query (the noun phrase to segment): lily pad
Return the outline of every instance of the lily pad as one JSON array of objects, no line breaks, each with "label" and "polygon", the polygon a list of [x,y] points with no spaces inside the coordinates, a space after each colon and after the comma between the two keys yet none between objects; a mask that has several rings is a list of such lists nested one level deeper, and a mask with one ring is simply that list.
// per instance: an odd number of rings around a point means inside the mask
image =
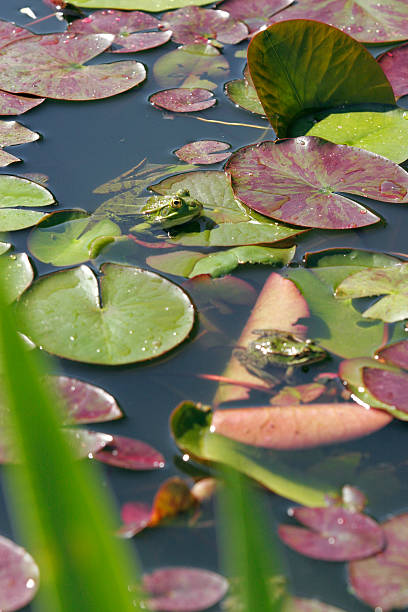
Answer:
[{"label": "lily pad", "polygon": [[225,85],[225,92],[228,97],[234,104],[251,112],[257,114],[265,116],[265,112],[259,98],[253,83],[247,66],[244,71],[244,78],[227,82]]},{"label": "lily pad", "polygon": [[390,364],[399,367],[403,369],[408,370],[408,340],[404,340],[387,346],[378,351],[377,352],[377,358]]},{"label": "lily pad", "polygon": [[178,158],[187,163],[196,164],[212,164],[217,163],[226,159],[230,156],[230,152],[223,152],[231,146],[227,143],[214,140],[201,140],[189,143],[174,152]]},{"label": "lily pad", "polygon": [[408,45],[405,44],[388,51],[377,58],[378,62],[392,86],[396,99],[408,93],[408,71],[407,67]]},{"label": "lily pad", "polygon": [[29,30],[20,26],[17,26],[15,23],[2,20],[0,20],[0,48],[23,38],[35,37],[35,34]]},{"label": "lily pad", "polygon": [[194,6],[189,6],[164,14],[161,18],[161,28],[172,30],[172,38],[174,42],[185,44],[190,44],[215,41],[220,43],[231,44],[236,44],[247,38],[248,34],[248,27],[242,22],[237,20],[224,10],[204,9]]},{"label": "lily pad", "polygon": [[328,605],[319,601],[315,599],[307,599],[295,597],[286,606],[282,612],[345,612],[344,610],[339,608]]},{"label": "lily pad", "polygon": [[274,18],[274,21],[283,21],[287,19],[311,19],[334,26],[361,42],[366,43],[387,43],[408,39],[408,7],[405,0],[389,0],[385,3],[380,3],[376,0],[340,0],[334,3],[326,0],[302,0],[302,2],[292,6]]},{"label": "lily pad", "polygon": [[14,95],[4,91],[0,91],[0,115],[17,115],[22,114],[44,102],[45,98],[34,98]]},{"label": "lily pad", "polygon": [[173,176],[156,184],[151,187],[155,192],[166,195],[175,193],[180,189],[188,189],[192,197],[198,199],[204,206],[202,217],[198,222],[202,226],[195,229],[197,224],[190,224],[191,230],[187,232],[179,231],[171,236],[171,242],[181,244],[185,246],[230,246],[271,243],[289,238],[301,232],[300,228],[293,228],[274,222],[267,218],[252,211],[235,199],[229,182],[225,173],[217,171],[196,171]]},{"label": "lily pad", "polygon": [[39,569],[35,561],[27,551],[10,540],[0,535],[0,609],[7,611],[18,610],[28,604],[34,597],[37,591],[39,584]]},{"label": "lily pad", "polygon": [[222,9],[228,12],[234,18],[244,21],[248,27],[251,33],[270,23],[272,16],[291,5],[294,0],[268,0],[268,3],[263,0],[225,0],[222,5]]},{"label": "lily pad", "polygon": [[[286,136],[290,125],[298,117],[307,111],[327,109],[343,105],[375,103],[395,105],[395,99],[391,86],[377,62],[362,45],[337,29],[317,21],[295,20],[276,24],[259,33],[253,38],[248,50],[248,63],[253,82],[266,114],[279,138]],[[281,15],[287,14],[290,9],[286,9]]]},{"label": "lily pad", "polygon": [[150,96],[149,101],[156,107],[175,112],[193,112],[207,109],[214,105],[216,101],[212,92],[206,89],[200,88],[177,88],[173,89],[164,90]]},{"label": "lily pad", "polygon": [[226,164],[226,171],[231,177],[232,188],[236,197],[251,208],[265,215],[281,221],[307,227],[331,229],[349,229],[373,224],[381,220],[361,205],[337,193],[344,192],[388,202],[408,202],[408,173],[388,159],[360,149],[330,143],[322,139],[311,136],[306,136],[275,143],[269,141],[245,147],[233,154]]},{"label": "lily pad", "polygon": [[156,274],[136,267],[105,264],[102,268],[102,275],[97,279],[92,271],[86,266],[60,271],[41,278],[26,292],[19,302],[19,313],[22,319],[20,330],[35,342],[49,352],[77,361],[110,365],[116,365],[148,360],[162,355],[180,344],[190,333],[194,320],[194,309],[187,295],[177,286]]},{"label": "lily pad", "polygon": [[[222,56],[218,49],[208,44],[197,44],[184,45],[163,55],[157,60],[153,66],[153,74],[160,87],[167,88],[175,87],[192,88],[199,87],[212,90],[216,88],[216,84],[213,80],[218,81],[225,78],[229,71],[229,64],[226,58]],[[201,78],[204,74],[206,78]]]},{"label": "lily pad", "polygon": [[152,573],[143,575],[142,584],[143,589],[151,595],[147,601],[147,606],[152,610],[159,610],[163,612],[198,612],[214,606],[225,596],[229,588],[228,581],[221,575],[208,570],[188,567],[169,567],[156,570]]},{"label": "lily pad", "polygon": [[0,231],[10,231],[22,229],[34,225],[40,221],[46,214],[42,212],[30,210],[23,210],[27,207],[45,207],[55,203],[54,199],[51,193],[43,186],[30,180],[15,176],[9,175],[0,175]]},{"label": "lily pad", "polygon": [[351,586],[355,595],[373,609],[380,609],[386,612],[396,609],[405,609],[408,605],[408,514],[401,514],[386,521],[381,525],[385,535],[387,545],[384,551],[368,559],[353,562],[349,564],[349,577]]},{"label": "lily pad", "polygon": [[20,297],[23,293],[30,285],[34,277],[34,273],[28,257],[25,253],[10,254],[5,254],[0,257],[0,277],[2,281],[2,286],[6,296],[8,303],[11,303]]},{"label": "lily pad", "polygon": [[363,382],[368,391],[378,400],[389,405],[399,411],[406,412],[408,417],[408,373],[404,372],[396,372],[388,371],[378,368],[363,368]]},{"label": "lily pad", "polygon": [[107,49],[112,43],[114,36],[110,34],[98,34],[78,35],[74,33],[61,33],[59,34],[50,34],[22,40],[0,49],[0,88],[12,93],[26,93],[50,98],[68,100],[94,100],[109,97],[123,92],[143,82],[146,77],[144,65],[132,60],[109,64],[82,65]]},{"label": "lily pad", "polygon": [[20,159],[2,150],[3,147],[21,144],[35,141],[39,138],[39,134],[26,128],[17,122],[13,121],[0,121],[0,166],[3,167],[8,165],[16,161],[21,161]]},{"label": "lily pad", "polygon": [[280,525],[278,531],[280,538],[291,548],[308,557],[329,561],[348,561],[369,557],[379,552],[384,548],[385,540],[383,531],[377,522],[366,515],[334,506],[319,508],[292,508],[289,512],[295,519],[310,529],[289,525]]},{"label": "lily pad", "polygon": [[[150,12],[158,12],[166,10],[174,9],[191,5],[191,0],[72,0],[71,4],[85,8],[104,8],[113,9],[140,10]],[[194,5],[200,5],[213,4],[215,0],[194,0]]]},{"label": "lily pad", "polygon": [[113,440],[105,448],[94,455],[94,459],[113,466],[134,470],[150,470],[164,467],[164,457],[155,449],[149,445],[141,441],[121,436],[113,436]]},{"label": "lily pad", "polygon": [[4,242],[0,242],[0,255],[2,255],[8,251],[11,247],[11,244],[9,243]]},{"label": "lily pad", "polygon": [[229,273],[239,265],[247,263],[251,264],[280,265],[287,265],[293,258],[296,248],[286,249],[275,249],[266,247],[254,246],[243,246],[228,250],[206,255],[192,251],[174,251],[165,255],[151,256],[146,260],[150,266],[157,269],[162,272],[184,276],[190,278],[204,274],[208,274],[215,278]]},{"label": "lily pad", "polygon": [[199,308],[204,309],[214,307],[225,313],[230,314],[230,310],[224,304],[249,305],[253,304],[256,298],[256,292],[252,286],[244,280],[230,276],[226,276],[214,279],[207,275],[201,275],[183,283],[183,287],[193,296],[194,302]]},{"label": "lily pad", "polygon": [[93,257],[93,247],[98,239],[120,235],[121,231],[118,225],[107,219],[97,222],[88,230],[90,215],[82,211],[70,211],[64,210],[49,215],[31,231],[28,241],[28,245],[31,252],[38,260],[57,266],[69,266],[87,261]]},{"label": "lily pad", "polygon": [[394,322],[408,318],[408,263],[401,263],[397,266],[379,268],[371,268],[353,274],[345,279],[337,288],[335,294],[338,299],[348,298],[346,299],[381,295],[387,296],[382,298],[364,312],[362,317],[372,319],[380,319],[386,322]]}]

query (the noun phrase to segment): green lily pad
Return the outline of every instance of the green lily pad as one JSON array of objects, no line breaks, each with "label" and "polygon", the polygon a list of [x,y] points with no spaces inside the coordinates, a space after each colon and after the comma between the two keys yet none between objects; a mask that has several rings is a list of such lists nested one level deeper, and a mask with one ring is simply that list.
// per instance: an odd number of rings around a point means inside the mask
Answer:
[{"label": "green lily pad", "polygon": [[189,231],[179,231],[170,237],[170,242],[188,246],[230,246],[271,243],[285,239],[301,233],[301,229],[275,222],[259,214],[252,211],[234,198],[231,187],[225,174],[220,171],[199,171],[186,173],[168,178],[150,187],[157,193],[166,195],[175,193],[180,189],[189,189],[191,196],[203,203],[204,207],[202,215],[197,221],[189,224]]},{"label": "green lily pad", "polygon": [[30,180],[15,176],[9,175],[0,175],[0,231],[10,231],[22,229],[36,224],[44,217],[46,213],[30,210],[23,210],[27,207],[45,207],[54,203],[55,201],[51,193],[43,186]]},{"label": "green lily pad", "polygon": [[265,115],[265,113],[254,86],[252,85],[244,78],[227,82],[225,85],[225,92],[228,98],[236,105],[255,114]]},{"label": "green lily pad", "polygon": [[157,12],[179,8],[192,5],[197,6],[201,6],[214,3],[214,0],[72,0],[70,4],[85,8],[100,8],[132,10],[141,10],[149,12]]},{"label": "green lily pad", "polygon": [[288,249],[278,249],[256,246],[243,246],[207,255],[192,251],[174,251],[163,255],[151,256],[146,259],[148,264],[162,272],[191,278],[204,274],[208,274],[213,277],[219,277],[228,274],[239,265],[247,263],[253,264],[280,265],[287,265],[292,260],[295,253],[296,247]]},{"label": "green lily pad", "polygon": [[96,241],[102,238],[121,235],[120,227],[108,219],[101,220],[86,231],[91,215],[83,211],[69,211],[65,210],[50,214],[36,227],[31,231],[28,241],[29,250],[38,260],[57,266],[66,266],[75,265],[91,259],[93,255],[92,251]]},{"label": "green lily pad", "polygon": [[378,301],[364,312],[362,317],[372,319],[380,319],[386,322],[391,323],[408,318],[408,263],[401,263],[397,266],[378,268],[372,268],[355,273],[344,280],[336,289],[336,298],[345,299],[383,295],[387,296]]},{"label": "green lily pad", "polygon": [[18,304],[18,313],[21,319],[20,331],[26,334],[37,346],[41,346],[48,352],[77,361],[110,365],[118,365],[148,360],[162,355],[180,344],[190,333],[194,320],[194,308],[187,295],[176,285],[156,274],[136,267],[106,264],[102,268],[102,275],[97,279],[91,269],[85,266],[60,271],[41,278],[23,295]]},{"label": "green lily pad", "polygon": [[356,112],[336,114],[332,114],[316,124],[306,135],[317,136],[338,144],[343,144],[364,149],[385,157],[397,163],[405,161],[408,157],[408,111],[401,109],[383,112]]},{"label": "green lily pad", "polygon": [[392,88],[377,62],[360,43],[339,30],[326,24],[302,19],[277,23],[256,35],[252,40],[248,50],[248,63],[252,79],[266,114],[279,138],[286,136],[290,124],[298,117],[306,112],[343,105],[375,103],[396,105]]},{"label": "green lily pad", "polygon": [[4,290],[7,298],[7,302],[11,303],[20,297],[25,290],[29,287],[34,277],[34,273],[28,257],[25,253],[10,254],[5,254],[0,257],[0,277],[2,281]]}]

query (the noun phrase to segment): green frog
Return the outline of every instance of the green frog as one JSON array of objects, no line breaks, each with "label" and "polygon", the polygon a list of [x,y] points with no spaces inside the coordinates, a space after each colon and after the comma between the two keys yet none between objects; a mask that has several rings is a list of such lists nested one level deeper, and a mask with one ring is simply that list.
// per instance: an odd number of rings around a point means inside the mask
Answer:
[{"label": "green frog", "polygon": [[313,340],[300,338],[291,333],[272,329],[253,330],[253,334],[258,335],[257,339],[249,343],[248,348],[238,347],[234,349],[233,354],[250,373],[275,385],[281,380],[270,371],[270,367],[286,368],[285,380],[290,378],[294,367],[308,364],[323,360],[327,357],[327,352],[316,344]]},{"label": "green frog", "polygon": [[130,230],[132,232],[141,232],[149,230],[153,227],[158,227],[164,229],[169,229],[188,222],[200,215],[203,208],[203,204],[191,196],[187,189],[183,189],[172,195],[155,195],[149,198],[144,206],[140,209],[140,214],[145,217],[145,220],[133,226]]}]

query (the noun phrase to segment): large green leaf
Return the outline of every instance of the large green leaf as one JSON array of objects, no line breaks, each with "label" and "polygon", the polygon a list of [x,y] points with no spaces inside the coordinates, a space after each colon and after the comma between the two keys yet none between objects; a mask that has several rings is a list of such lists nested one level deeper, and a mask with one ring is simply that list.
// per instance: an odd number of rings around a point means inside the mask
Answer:
[{"label": "large green leaf", "polygon": [[52,195],[44,186],[24,178],[10,175],[0,175],[0,231],[9,231],[21,229],[34,225],[40,221],[46,214],[42,212],[29,210],[24,210],[25,207],[45,207],[54,203],[54,199]]},{"label": "large green leaf", "polygon": [[214,0],[72,0],[71,4],[85,8],[106,8],[132,10],[141,10],[151,12],[157,12],[179,8],[192,5],[197,6],[203,6],[214,2]]},{"label": "large green leaf", "polygon": [[39,279],[23,296],[19,303],[19,313],[21,317],[21,330],[38,345],[50,352],[72,360],[111,365],[116,365],[148,360],[161,355],[180,344],[190,333],[194,320],[194,308],[187,295],[176,285],[156,274],[136,267],[104,264],[99,282],[92,271],[86,266],[60,271]]},{"label": "large green leaf", "polygon": [[260,33],[253,38],[248,50],[248,64],[253,82],[266,114],[278,136],[283,137],[287,135],[288,127],[297,117],[309,111],[335,107],[341,105],[374,103],[395,104],[395,98],[391,87],[379,65],[362,45],[347,35],[335,28],[319,22],[306,20],[293,20],[275,24]]},{"label": "large green leaf", "polygon": [[19,253],[15,254],[5,254],[0,257],[0,275],[3,285],[3,289],[8,303],[10,303],[17,299],[30,285],[34,277],[34,273],[28,257],[25,253]]}]

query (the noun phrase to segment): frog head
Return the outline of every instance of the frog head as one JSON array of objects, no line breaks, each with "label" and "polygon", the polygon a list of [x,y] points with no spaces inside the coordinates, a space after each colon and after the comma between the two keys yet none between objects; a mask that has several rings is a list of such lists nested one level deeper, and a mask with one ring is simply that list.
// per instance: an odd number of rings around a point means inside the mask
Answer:
[{"label": "frog head", "polygon": [[149,198],[141,210],[141,212],[151,224],[157,224],[165,229],[174,227],[190,221],[201,214],[203,208],[203,204],[194,198],[190,196],[190,192],[186,189],[179,191],[172,195],[155,195]]}]

